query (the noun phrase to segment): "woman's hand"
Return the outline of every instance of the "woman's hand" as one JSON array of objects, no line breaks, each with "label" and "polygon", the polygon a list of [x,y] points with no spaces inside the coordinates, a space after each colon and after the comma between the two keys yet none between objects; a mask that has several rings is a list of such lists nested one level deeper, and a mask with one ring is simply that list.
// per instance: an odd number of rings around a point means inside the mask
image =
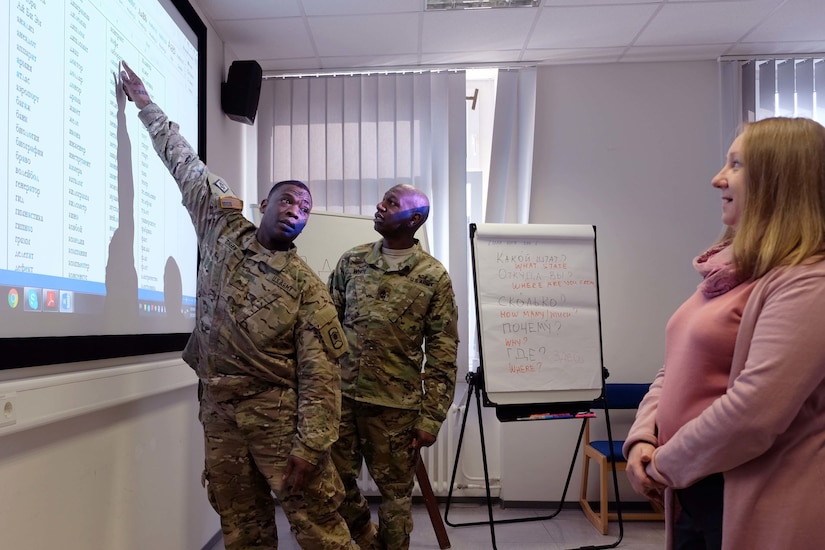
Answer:
[{"label": "woman's hand", "polygon": [[648,476],[646,472],[646,467],[652,460],[654,451],[656,447],[650,443],[638,442],[631,447],[627,459],[626,474],[634,491],[646,497],[655,505],[662,506],[665,486]]}]

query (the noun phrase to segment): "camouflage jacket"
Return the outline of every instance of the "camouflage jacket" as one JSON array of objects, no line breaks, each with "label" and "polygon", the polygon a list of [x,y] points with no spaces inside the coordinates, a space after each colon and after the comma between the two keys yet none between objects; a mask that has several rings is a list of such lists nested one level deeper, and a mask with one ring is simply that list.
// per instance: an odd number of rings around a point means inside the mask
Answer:
[{"label": "camouflage jacket", "polygon": [[158,106],[153,103],[140,111],[139,116],[149,131],[155,149],[180,187],[183,203],[190,215],[197,235],[200,254],[197,287],[196,325],[183,354],[187,363],[194,368],[200,379],[219,400],[230,400],[252,395],[276,386],[298,391],[297,434],[291,454],[315,463],[337,438],[340,415],[340,370],[336,361],[347,349],[336,313],[324,284],[310,267],[297,255],[295,247],[283,252],[267,250],[256,239],[256,227],[242,215],[240,202],[222,180],[209,172],[206,166]]},{"label": "camouflage jacket", "polygon": [[403,409],[420,409],[421,415],[416,427],[436,435],[454,398],[458,336],[456,302],[450,278],[444,266],[416,244],[414,253],[394,270],[390,270],[381,253],[382,241],[354,247],[343,255],[329,278],[329,288],[350,347],[350,352],[341,358],[342,374],[342,390],[345,396],[364,402]]}]

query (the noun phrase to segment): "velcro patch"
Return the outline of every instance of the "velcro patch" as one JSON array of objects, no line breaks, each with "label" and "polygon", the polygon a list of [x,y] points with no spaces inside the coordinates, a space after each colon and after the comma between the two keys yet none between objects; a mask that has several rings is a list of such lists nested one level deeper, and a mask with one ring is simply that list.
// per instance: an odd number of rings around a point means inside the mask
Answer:
[{"label": "velcro patch", "polygon": [[218,178],[216,178],[210,183],[212,183],[223,193],[229,193],[230,189],[226,183],[222,180]]},{"label": "velcro patch", "polygon": [[337,311],[331,304],[315,311],[313,316],[310,322],[315,326],[318,327],[325,345],[332,356],[338,358],[348,350],[348,345],[337,319]]},{"label": "velcro patch", "polygon": [[347,351],[348,347],[347,343],[343,335],[339,324],[335,323],[329,323],[321,328],[322,337],[331,354],[336,358],[340,357],[343,353]]},{"label": "velcro patch", "polygon": [[225,209],[242,210],[243,208],[243,201],[237,197],[231,196],[220,196],[219,201],[220,207]]}]

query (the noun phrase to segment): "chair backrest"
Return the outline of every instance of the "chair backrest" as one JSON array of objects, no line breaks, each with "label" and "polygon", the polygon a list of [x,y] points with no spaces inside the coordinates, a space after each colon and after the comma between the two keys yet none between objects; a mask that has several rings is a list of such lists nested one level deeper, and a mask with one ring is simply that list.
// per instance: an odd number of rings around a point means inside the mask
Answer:
[{"label": "chair backrest", "polygon": [[644,383],[607,383],[605,386],[605,395],[603,400],[601,399],[594,402],[594,407],[600,408],[604,408],[606,402],[608,409],[636,409],[649,390],[650,384]]},{"label": "chair backrest", "polygon": [[[593,401],[593,409],[605,409],[605,403],[609,411],[621,409],[627,410],[636,409],[648,391],[650,384],[644,383],[607,383],[605,387],[604,398]],[[623,439],[613,439],[612,451],[607,440],[591,440],[589,418],[585,428],[584,442],[606,457],[609,462],[615,461],[624,462],[622,454]]]}]

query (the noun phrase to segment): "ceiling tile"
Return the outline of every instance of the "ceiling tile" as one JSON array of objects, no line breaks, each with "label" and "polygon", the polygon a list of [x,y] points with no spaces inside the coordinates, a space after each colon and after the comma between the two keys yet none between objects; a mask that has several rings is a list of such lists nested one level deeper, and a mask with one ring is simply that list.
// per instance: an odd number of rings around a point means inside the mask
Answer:
[{"label": "ceiling tile", "polygon": [[314,54],[312,43],[306,31],[302,18],[282,18],[280,19],[266,19],[235,21],[222,21],[215,24],[215,30],[228,45],[229,49],[241,59],[269,59],[304,58]]},{"label": "ceiling tile", "polygon": [[544,8],[529,41],[529,49],[551,49],[564,48],[568,49],[623,46],[631,42],[648,21],[657,8],[653,5],[645,4],[632,5],[591,7],[564,7]]},{"label": "ceiling tile", "polygon": [[[666,0],[585,0],[544,0],[543,6],[547,7],[560,6],[574,6],[581,7],[584,5],[593,6],[639,4],[663,4]],[[703,2],[708,0],[699,0]]]},{"label": "ceiling tile", "polygon": [[419,45],[418,32],[420,14],[391,14],[387,15],[341,16],[322,16],[309,18],[308,22],[320,56],[336,56],[340,55],[363,56],[382,54],[417,53]]},{"label": "ceiling tile", "polygon": [[251,0],[197,0],[197,3],[213,22],[226,19],[257,19],[277,17],[293,17],[302,15],[299,4],[299,0],[281,0],[273,1]]},{"label": "ceiling tile", "polygon": [[640,46],[736,43],[775,8],[777,0],[738,0],[740,1],[720,2],[669,3],[664,5],[634,43]]},{"label": "ceiling tile", "polygon": [[821,0],[795,0],[781,5],[769,18],[756,27],[752,32],[745,37],[745,41],[750,42],[785,41],[789,40],[798,41],[820,41],[825,40],[825,2]]},{"label": "ceiling tile", "polygon": [[425,12],[422,0],[190,0],[214,28],[228,55],[243,59],[257,59],[266,70],[318,70],[328,67],[358,68],[429,65],[487,65],[519,62],[548,64],[712,58],[719,55],[802,54],[825,53],[825,0],[543,0],[541,7],[529,8]]},{"label": "ceiling tile", "polygon": [[495,50],[500,49],[521,50],[525,45],[525,38],[529,32],[540,10],[532,8],[462,10],[430,12],[423,14],[422,53],[455,52],[464,52],[476,50]]},{"label": "ceiling tile", "polygon": [[398,13],[415,13],[422,12],[424,8],[424,0],[302,0],[297,0],[303,5],[304,13],[308,16],[331,15],[356,15]]}]

